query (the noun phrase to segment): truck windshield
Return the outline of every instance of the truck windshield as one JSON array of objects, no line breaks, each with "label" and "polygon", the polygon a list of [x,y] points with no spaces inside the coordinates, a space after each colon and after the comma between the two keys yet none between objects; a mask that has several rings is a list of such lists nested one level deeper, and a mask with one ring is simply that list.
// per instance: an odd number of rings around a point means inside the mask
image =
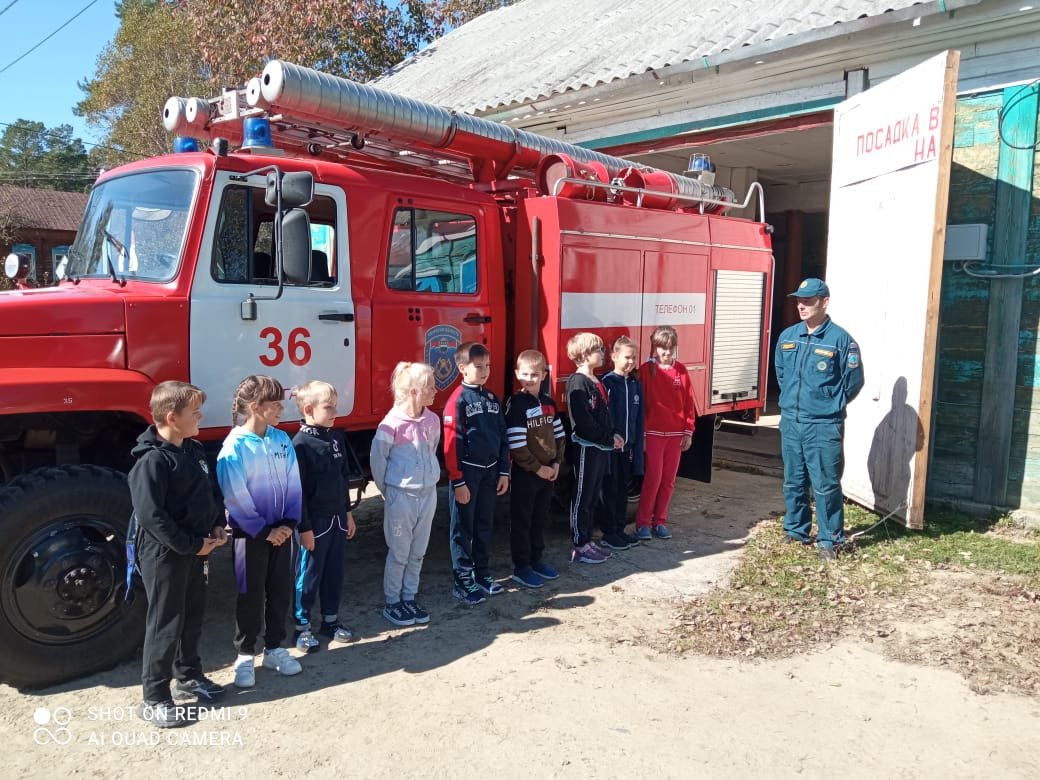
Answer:
[{"label": "truck windshield", "polygon": [[150,282],[167,282],[174,278],[178,270],[198,177],[194,170],[180,169],[134,173],[107,180],[93,188],[79,232],[68,254],[67,277],[74,279],[105,276],[122,279],[133,279]]}]

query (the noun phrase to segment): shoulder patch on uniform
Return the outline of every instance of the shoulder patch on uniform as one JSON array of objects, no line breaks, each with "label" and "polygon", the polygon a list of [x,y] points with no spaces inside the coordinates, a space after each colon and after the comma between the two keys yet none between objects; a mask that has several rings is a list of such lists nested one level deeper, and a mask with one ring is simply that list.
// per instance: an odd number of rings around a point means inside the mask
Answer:
[{"label": "shoulder patch on uniform", "polygon": [[849,367],[856,368],[859,364],[859,357],[857,353],[850,353],[848,357],[848,363]]},{"label": "shoulder patch on uniform", "polygon": [[826,357],[833,357],[835,352],[820,348],[814,349],[814,354]]},{"label": "shoulder patch on uniform", "polygon": [[781,345],[781,350],[788,350],[795,349],[797,345],[796,342],[783,342]]},{"label": "shoulder patch on uniform", "polygon": [[849,351],[858,351],[859,347],[857,343],[853,341],[852,343],[851,341],[848,347]]}]

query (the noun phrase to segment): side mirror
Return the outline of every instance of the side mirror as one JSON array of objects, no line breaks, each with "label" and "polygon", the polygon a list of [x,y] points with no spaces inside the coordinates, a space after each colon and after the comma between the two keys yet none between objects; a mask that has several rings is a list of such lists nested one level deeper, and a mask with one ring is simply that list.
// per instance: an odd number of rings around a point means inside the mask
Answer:
[{"label": "side mirror", "polygon": [[282,208],[293,208],[307,205],[312,201],[314,192],[314,181],[311,172],[290,172],[272,171],[267,174],[265,196],[265,202],[270,206],[277,206],[277,192],[280,176],[282,204]]},{"label": "side mirror", "polygon": [[293,284],[302,285],[309,283],[310,279],[312,258],[310,221],[307,213],[301,209],[294,208],[283,215],[281,230],[282,254],[282,271],[286,281]]}]

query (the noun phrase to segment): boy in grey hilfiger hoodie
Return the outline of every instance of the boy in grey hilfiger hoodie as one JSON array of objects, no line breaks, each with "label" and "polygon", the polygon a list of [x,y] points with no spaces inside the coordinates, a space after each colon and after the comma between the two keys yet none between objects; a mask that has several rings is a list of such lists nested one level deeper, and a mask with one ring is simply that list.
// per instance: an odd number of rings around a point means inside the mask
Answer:
[{"label": "boy in grey hilfiger hoodie", "polygon": [[394,370],[392,382],[396,403],[378,427],[370,450],[370,466],[375,484],[385,498],[384,529],[388,550],[384,573],[385,619],[398,626],[429,623],[430,614],[416,602],[422,563],[427,547],[436,506],[436,487],[441,473],[437,453],[441,430],[440,419],[426,408],[433,402],[436,390],[432,368],[427,364],[401,362]]}]

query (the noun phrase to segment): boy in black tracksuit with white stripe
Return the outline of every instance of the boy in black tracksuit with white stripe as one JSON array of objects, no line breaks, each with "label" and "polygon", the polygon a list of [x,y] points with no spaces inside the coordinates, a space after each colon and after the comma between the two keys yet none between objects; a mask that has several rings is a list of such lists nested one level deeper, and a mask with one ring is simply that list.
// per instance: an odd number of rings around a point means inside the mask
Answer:
[{"label": "boy in black tracksuit with white stripe", "polygon": [[211,477],[202,445],[189,437],[197,435],[205,393],[186,382],[167,381],[155,386],[149,407],[155,423],[139,436],[132,453],[136,460],[128,478],[137,527],[134,551],[148,600],[142,669],[143,697],[142,717],[160,728],[187,724],[184,708],[174,707],[171,695],[171,679],[176,678],[175,697],[214,700],[224,689],[203,675],[199,650],[206,596],[205,555],[226,542],[224,509],[215,482]]},{"label": "boy in black tracksuit with white stripe", "polygon": [[469,606],[485,601],[485,596],[503,593],[503,587],[490,576],[489,561],[496,497],[509,489],[509,452],[502,406],[496,395],[484,387],[490,373],[490,354],[486,347],[475,342],[465,342],[456,349],[455,359],[463,380],[450,396],[444,408],[444,453],[452,488],[449,492],[450,526],[450,548],[454,572],[453,596]]},{"label": "boy in black tracksuit with white stripe", "polygon": [[573,537],[572,562],[595,564],[604,562],[611,554],[592,541],[593,516],[601,500],[600,492],[609,464],[609,454],[615,449],[622,449],[624,440],[614,432],[614,422],[609,410],[606,391],[592,371],[603,364],[604,355],[603,342],[596,334],[584,332],[571,337],[567,344],[568,357],[575,362],[578,370],[567,380],[566,391],[572,431],[572,439],[577,445],[577,457],[573,460],[574,480],[570,518]]},{"label": "boy in black tracksuit with white stripe", "polygon": [[639,544],[639,538],[634,534],[626,534],[625,529],[627,517],[628,487],[633,475],[642,475],[644,471],[644,402],[642,384],[632,374],[638,362],[637,345],[629,337],[621,336],[615,342],[612,349],[613,370],[602,377],[602,384],[606,389],[616,433],[623,438],[624,448],[611,452],[609,474],[604,484],[603,495],[604,507],[599,521],[603,533],[602,544],[614,549],[624,549]]}]

